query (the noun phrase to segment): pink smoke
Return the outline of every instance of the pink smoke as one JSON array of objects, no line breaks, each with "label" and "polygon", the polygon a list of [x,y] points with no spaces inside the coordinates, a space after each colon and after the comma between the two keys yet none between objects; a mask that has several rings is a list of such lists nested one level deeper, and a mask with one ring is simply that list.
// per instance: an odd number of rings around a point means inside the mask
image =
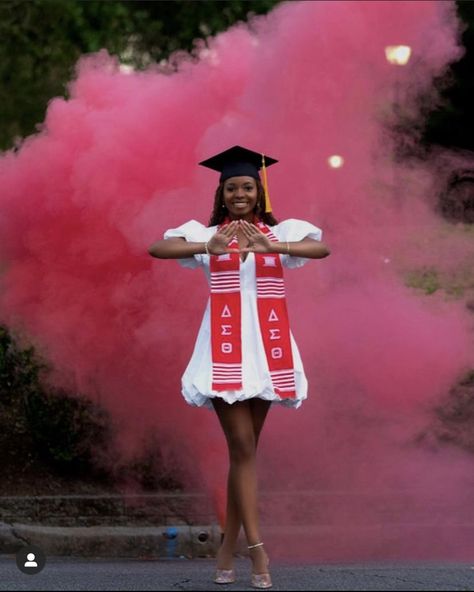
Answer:
[{"label": "pink smoke", "polygon": [[[42,130],[0,160],[0,243],[2,271],[1,317],[14,331],[32,341],[54,367],[53,382],[105,404],[120,427],[116,453],[125,459],[140,449],[145,433],[158,432],[164,449],[195,483],[198,466],[204,487],[215,495],[218,515],[222,514],[222,492],[226,455],[224,439],[213,413],[188,407],[180,395],[180,377],[190,356],[208,291],[201,273],[181,269],[176,262],[152,260],[146,248],[167,229],[192,219],[208,222],[217,178],[196,162],[236,143],[269,153],[281,161],[269,171],[270,193],[277,218],[306,218],[322,228],[332,256],[287,274],[291,322],[310,381],[309,398],[298,412],[272,408],[261,442],[262,491],[289,490],[289,508],[279,504],[263,513],[266,520],[284,527],[268,546],[276,554],[306,558],[338,558],[458,557],[473,551],[473,539],[454,529],[457,545],[432,534],[473,514],[465,496],[473,460],[453,449],[431,453],[416,445],[417,434],[429,424],[433,407],[473,362],[472,323],[462,300],[424,295],[404,284],[408,271],[428,264],[447,270],[474,251],[461,233],[443,231],[448,225],[433,212],[433,173],[429,161],[414,168],[395,164],[385,124],[393,118],[394,85],[398,83],[403,112],[413,118],[418,116],[417,96],[436,101],[431,81],[460,55],[454,3],[448,2],[293,2],[280,5],[269,15],[237,26],[196,48],[196,59],[182,58],[178,72],[169,75],[152,68],[143,73],[122,74],[115,59],[103,52],[81,60],[67,100],[52,99]],[[385,45],[410,44],[414,55],[408,66],[397,70],[384,60]],[[436,505],[426,492],[442,500],[443,516],[437,527],[411,531]],[[329,169],[326,158],[340,153],[346,161],[341,169]],[[299,501],[303,490],[314,492],[307,506]],[[390,536],[378,527],[389,516]],[[288,545],[288,532],[300,533]]]}]

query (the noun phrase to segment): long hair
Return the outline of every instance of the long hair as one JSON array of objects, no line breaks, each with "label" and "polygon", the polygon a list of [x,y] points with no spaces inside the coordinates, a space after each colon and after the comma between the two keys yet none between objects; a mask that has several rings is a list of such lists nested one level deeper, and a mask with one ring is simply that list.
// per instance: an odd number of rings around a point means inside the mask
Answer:
[{"label": "long hair", "polygon": [[[224,204],[223,193],[224,195],[224,181],[216,189],[213,208],[209,222],[208,227],[222,224],[228,215],[228,211]],[[255,179],[257,188],[257,201],[254,212],[259,220],[270,226],[278,224],[272,213],[265,213],[265,195],[263,186],[260,180]]]}]

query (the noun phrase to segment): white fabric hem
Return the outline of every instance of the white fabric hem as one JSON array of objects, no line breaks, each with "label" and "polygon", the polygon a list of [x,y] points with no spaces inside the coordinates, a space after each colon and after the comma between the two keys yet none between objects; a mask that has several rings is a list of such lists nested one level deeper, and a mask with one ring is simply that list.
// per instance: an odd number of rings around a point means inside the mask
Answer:
[{"label": "white fabric hem", "polygon": [[301,405],[303,400],[307,399],[307,395],[300,395],[296,398],[282,398],[274,392],[264,392],[250,396],[242,391],[227,391],[217,392],[207,395],[197,392],[191,395],[183,387],[182,394],[186,402],[193,407],[205,407],[211,410],[214,410],[211,399],[216,398],[220,398],[229,404],[247,400],[254,398],[260,398],[269,401],[273,404],[279,404],[285,407],[298,409]]}]

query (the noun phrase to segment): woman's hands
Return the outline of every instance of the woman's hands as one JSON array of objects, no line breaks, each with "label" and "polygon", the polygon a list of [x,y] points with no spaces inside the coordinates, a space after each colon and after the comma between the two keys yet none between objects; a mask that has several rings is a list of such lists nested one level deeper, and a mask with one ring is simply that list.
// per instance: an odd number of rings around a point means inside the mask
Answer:
[{"label": "woman's hands", "polygon": [[272,251],[273,244],[264,233],[263,233],[254,225],[244,220],[241,220],[240,227],[244,235],[248,240],[248,246],[240,249],[240,252],[246,252],[267,253]]},{"label": "woman's hands", "polygon": [[[213,237],[208,241],[207,246],[209,253],[216,255],[227,253],[245,253],[249,252],[266,253],[271,252],[273,244],[256,226],[244,220],[234,220],[213,235]],[[228,248],[229,243],[239,230],[247,238],[248,242],[247,247],[237,248]]]},{"label": "woman's hands", "polygon": [[239,249],[231,249],[227,246],[237,232],[239,225],[239,221],[233,221],[214,234],[207,244],[207,248],[210,254],[215,255],[220,255],[226,253],[232,253],[239,252]]}]

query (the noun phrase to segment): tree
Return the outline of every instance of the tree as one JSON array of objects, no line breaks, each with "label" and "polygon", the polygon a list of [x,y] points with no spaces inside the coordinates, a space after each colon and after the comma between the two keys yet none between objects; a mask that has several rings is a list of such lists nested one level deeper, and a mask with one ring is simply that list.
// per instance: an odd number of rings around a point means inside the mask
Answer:
[{"label": "tree", "polygon": [[186,1],[182,0],[145,2],[141,1],[19,0],[3,0],[0,4],[0,70],[0,148],[9,148],[15,138],[28,135],[35,131],[35,126],[43,120],[48,101],[53,97],[66,95],[66,84],[73,76],[73,67],[81,55],[105,48],[124,62],[140,68],[168,57],[171,52],[178,49],[191,49],[194,39],[211,35],[227,28],[238,19],[246,20],[249,12],[264,13],[274,6],[279,0]]},{"label": "tree", "polygon": [[[105,48],[125,63],[141,68],[169,57],[170,53],[178,49],[191,50],[195,39],[205,37],[226,29],[238,20],[247,20],[249,13],[263,14],[275,6],[280,0],[106,0],[1,0],[0,5],[0,118],[0,149],[10,147],[16,137],[23,137],[35,131],[35,126],[43,120],[48,101],[53,97],[66,95],[66,84],[73,76],[73,67],[81,55]],[[462,40],[466,50],[465,56],[451,68],[452,85],[441,92],[445,103],[430,115],[423,136],[425,142],[474,150],[474,117],[471,106],[474,102],[474,81],[471,74],[474,68],[474,1],[458,0],[456,4],[459,15],[466,25]]]},{"label": "tree", "polygon": [[463,0],[458,0],[456,4],[459,17],[464,21],[465,29],[462,36],[462,43],[466,50],[464,56],[456,63],[451,66],[450,73],[452,83],[442,91],[441,95],[443,102],[441,106],[430,114],[424,132],[423,141],[428,144],[437,144],[448,147],[456,147],[474,151],[474,115],[472,107],[474,103],[474,79],[472,75],[474,68],[474,2]]}]

